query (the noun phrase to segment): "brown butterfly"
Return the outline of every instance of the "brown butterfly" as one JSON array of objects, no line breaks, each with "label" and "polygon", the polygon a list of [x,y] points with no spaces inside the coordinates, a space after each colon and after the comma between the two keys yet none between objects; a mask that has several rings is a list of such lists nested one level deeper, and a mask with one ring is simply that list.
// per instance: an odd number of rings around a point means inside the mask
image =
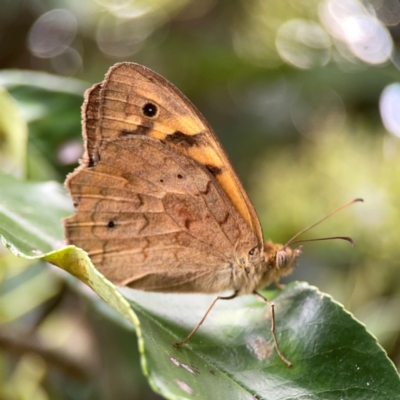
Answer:
[{"label": "brown butterfly", "polygon": [[278,354],[285,363],[291,365],[279,349],[275,333],[274,305],[256,291],[292,272],[300,251],[264,240],[260,223],[254,208],[231,164],[212,129],[196,108],[176,87],[148,68],[132,63],[118,63],[109,70],[103,82],[95,85],[86,92],[82,111],[85,154],[80,166],[66,179],[66,186],[72,196],[77,213],[64,221],[67,242],[86,250],[98,270],[113,283],[147,291],[216,293],[231,290],[232,295],[215,299],[200,322],[186,339],[176,345],[184,344],[194,334],[218,299],[230,299],[243,294],[253,294],[272,306],[272,332]]}]

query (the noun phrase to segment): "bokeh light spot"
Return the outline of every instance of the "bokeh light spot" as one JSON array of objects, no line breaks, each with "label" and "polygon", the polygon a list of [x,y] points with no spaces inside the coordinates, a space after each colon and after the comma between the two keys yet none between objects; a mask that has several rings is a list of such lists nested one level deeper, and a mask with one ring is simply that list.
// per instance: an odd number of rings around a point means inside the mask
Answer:
[{"label": "bokeh light spot", "polygon": [[385,127],[388,131],[400,139],[400,83],[393,83],[385,88],[382,93],[380,99],[380,111],[382,120]]},{"label": "bokeh light spot", "polygon": [[56,9],[42,15],[36,20],[31,29],[28,36],[28,48],[36,57],[43,58],[51,58],[60,54],[68,48],[76,36],[78,24],[76,18],[70,11],[62,9]]},{"label": "bokeh light spot", "polygon": [[371,15],[363,5],[356,0],[327,0],[322,3],[320,10],[320,18],[323,24],[330,34],[347,45],[349,49],[356,57],[365,62],[371,64],[380,64],[384,63],[390,59],[393,48],[393,43],[390,35],[387,29],[375,16]]},{"label": "bokeh light spot", "polygon": [[51,64],[54,70],[58,73],[64,75],[69,75],[67,76],[73,75],[79,71],[82,67],[83,61],[81,56],[75,49],[68,47],[65,51],[51,59]]},{"label": "bokeh light spot", "polygon": [[330,50],[331,42],[329,36],[323,28],[315,22],[311,21],[297,19],[288,21],[279,28],[276,40],[276,46],[281,57],[289,63],[299,68],[308,69],[313,67],[326,65],[330,58]]},{"label": "bokeh light spot", "polygon": [[135,53],[141,49],[145,41],[162,22],[153,18],[149,18],[145,17],[133,19],[120,19],[110,15],[105,15],[99,22],[96,37],[97,43],[100,50],[105,54],[109,56],[121,58],[127,57]]},{"label": "bokeh light spot", "polygon": [[71,139],[60,146],[57,152],[57,157],[60,164],[65,165],[71,165],[77,163],[83,152],[83,147],[81,141],[75,139]]},{"label": "bokeh light spot", "polygon": [[291,115],[293,123],[299,132],[305,136],[314,140],[321,140],[332,139],[334,134],[342,130],[346,117],[346,111],[343,101],[339,95],[331,89],[327,91],[320,93],[320,95],[314,98],[313,101],[307,100],[301,95],[293,105],[291,111]]}]

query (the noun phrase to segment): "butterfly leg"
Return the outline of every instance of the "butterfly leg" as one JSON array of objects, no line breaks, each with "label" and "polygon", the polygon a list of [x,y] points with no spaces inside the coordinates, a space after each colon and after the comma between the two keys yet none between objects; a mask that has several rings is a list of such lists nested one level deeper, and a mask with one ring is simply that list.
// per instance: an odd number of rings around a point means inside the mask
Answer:
[{"label": "butterfly leg", "polygon": [[200,321],[185,339],[180,342],[174,343],[174,347],[179,347],[188,342],[202,324],[213,307],[218,300],[229,300],[234,298],[238,296],[238,291],[235,291],[232,295],[228,296],[217,296],[210,305],[204,315]]},{"label": "butterfly leg", "polygon": [[287,286],[283,284],[282,284],[277,280],[275,280],[274,283],[275,287],[280,290],[282,290]]},{"label": "butterfly leg", "polygon": [[283,362],[290,367],[291,365],[292,367],[292,363],[285,358],[280,349],[279,346],[276,335],[275,330],[275,313],[274,308],[275,306],[273,302],[267,299],[259,293],[255,291],[252,293],[260,300],[266,303],[270,306],[271,310],[271,331],[274,341],[275,346],[278,354]]}]

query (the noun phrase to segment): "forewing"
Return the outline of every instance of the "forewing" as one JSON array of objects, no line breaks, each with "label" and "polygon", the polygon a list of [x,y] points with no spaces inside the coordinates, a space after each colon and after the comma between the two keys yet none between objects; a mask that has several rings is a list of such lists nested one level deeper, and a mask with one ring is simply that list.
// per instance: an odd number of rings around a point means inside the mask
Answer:
[{"label": "forewing", "polygon": [[[144,135],[161,140],[181,153],[197,161],[210,171],[213,175],[239,213],[258,238],[258,245],[262,246],[263,238],[260,224],[254,208],[233,168],[212,129],[200,113],[188,99],[173,85],[150,69],[134,63],[120,63],[112,67],[107,74],[101,88],[99,110],[100,115],[98,128],[101,132],[102,139],[106,140],[127,135]],[[143,107],[150,102],[158,107],[157,116],[149,117],[143,114]],[[94,149],[91,159],[96,160],[98,152]]]}]

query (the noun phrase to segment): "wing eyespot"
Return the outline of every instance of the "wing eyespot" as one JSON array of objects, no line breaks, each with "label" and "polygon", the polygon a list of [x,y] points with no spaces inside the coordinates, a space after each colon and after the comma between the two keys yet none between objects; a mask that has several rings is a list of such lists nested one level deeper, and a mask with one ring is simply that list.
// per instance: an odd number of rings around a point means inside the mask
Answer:
[{"label": "wing eyespot", "polygon": [[156,117],[158,113],[158,108],[154,103],[148,102],[142,108],[143,115],[147,117],[152,118]]},{"label": "wing eyespot", "polygon": [[115,227],[116,225],[114,221],[112,220],[110,220],[107,225],[107,227],[111,229]]}]

